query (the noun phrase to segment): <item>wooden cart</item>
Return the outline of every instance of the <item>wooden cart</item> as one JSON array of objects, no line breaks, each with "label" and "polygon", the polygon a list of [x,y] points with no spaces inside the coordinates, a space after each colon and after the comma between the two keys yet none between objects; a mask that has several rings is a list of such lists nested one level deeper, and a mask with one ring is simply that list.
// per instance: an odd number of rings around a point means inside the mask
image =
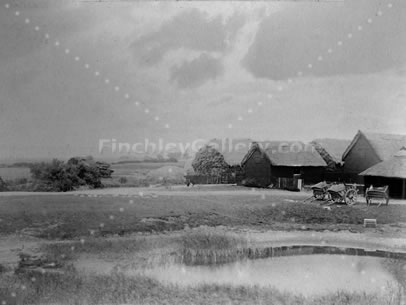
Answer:
[{"label": "wooden cart", "polygon": [[330,196],[328,192],[327,191],[331,186],[331,184],[329,184],[324,181],[323,181],[311,186],[312,192],[313,190],[313,195],[312,199],[321,200],[326,200],[324,201],[330,200]]},{"label": "wooden cart", "polygon": [[326,189],[330,196],[332,203],[345,203],[350,206],[356,203],[357,202],[358,190],[355,184],[347,184],[341,183],[339,184],[333,184],[330,188]]},{"label": "wooden cart", "polygon": [[372,200],[379,202],[378,207],[384,202],[385,202],[387,206],[389,202],[389,190],[387,184],[386,186],[380,187],[374,187],[372,186],[366,190],[365,195],[367,206],[371,206]]}]

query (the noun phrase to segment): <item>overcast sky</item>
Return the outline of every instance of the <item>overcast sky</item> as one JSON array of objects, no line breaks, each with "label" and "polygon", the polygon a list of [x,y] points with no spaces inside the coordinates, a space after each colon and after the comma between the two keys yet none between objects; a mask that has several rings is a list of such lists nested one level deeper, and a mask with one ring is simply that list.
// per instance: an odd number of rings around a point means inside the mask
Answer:
[{"label": "overcast sky", "polygon": [[191,141],[195,139],[221,137],[249,137],[255,139],[306,141],[321,137],[352,138],[358,130],[406,134],[406,0],[365,0],[338,2],[229,2],[185,2],[101,1],[9,0],[0,0],[0,158],[97,154],[99,139],[116,139],[121,142],[134,143],[161,138],[165,141]]}]

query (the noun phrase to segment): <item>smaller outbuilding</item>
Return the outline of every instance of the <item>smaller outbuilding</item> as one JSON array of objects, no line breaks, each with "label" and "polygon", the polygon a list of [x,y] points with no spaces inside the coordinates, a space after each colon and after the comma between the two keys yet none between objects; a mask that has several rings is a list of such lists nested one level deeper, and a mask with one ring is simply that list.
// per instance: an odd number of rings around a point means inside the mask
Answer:
[{"label": "smaller outbuilding", "polygon": [[371,187],[369,186],[377,187],[381,186],[388,185],[389,189],[389,196],[393,198],[401,198],[406,199],[406,149],[404,146],[401,150],[392,157],[385,161],[379,163],[371,167],[360,173],[364,180],[365,187]]},{"label": "smaller outbuilding", "polygon": [[271,164],[271,172],[273,178],[293,178],[295,175],[299,175],[303,182],[307,184],[319,182],[324,180],[325,169],[327,165],[326,163],[317,151],[313,150],[305,151],[307,150],[280,152],[275,153],[268,150],[266,152]]},{"label": "smaller outbuilding", "polygon": [[[283,188],[291,188],[295,175],[304,181],[304,183],[314,183],[324,180],[324,175],[327,164],[316,150],[310,149],[311,150],[299,149],[298,142],[276,142],[266,142],[267,146],[263,142],[253,143],[250,149],[243,159],[241,163],[242,168],[245,174],[245,185],[252,186],[266,187],[272,185]],[[302,148],[306,147],[303,144]]]},{"label": "smaller outbuilding", "polygon": [[250,149],[241,162],[241,166],[243,170],[244,174],[244,184],[248,186],[268,187],[271,183],[271,163],[268,156],[265,151],[257,142],[253,142]]}]

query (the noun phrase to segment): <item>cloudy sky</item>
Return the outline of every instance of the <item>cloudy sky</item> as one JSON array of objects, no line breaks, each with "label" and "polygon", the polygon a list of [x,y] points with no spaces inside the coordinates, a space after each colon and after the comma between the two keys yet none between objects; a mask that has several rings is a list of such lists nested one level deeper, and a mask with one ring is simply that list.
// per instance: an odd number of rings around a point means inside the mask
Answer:
[{"label": "cloudy sky", "polygon": [[0,158],[43,157],[64,157],[80,154],[97,154],[100,139],[115,139],[119,142],[134,143],[162,139],[166,142],[225,137],[249,137],[255,139],[307,141],[319,137],[352,138],[358,130],[406,134],[406,0],[387,0],[264,2],[124,1],[0,0]]}]

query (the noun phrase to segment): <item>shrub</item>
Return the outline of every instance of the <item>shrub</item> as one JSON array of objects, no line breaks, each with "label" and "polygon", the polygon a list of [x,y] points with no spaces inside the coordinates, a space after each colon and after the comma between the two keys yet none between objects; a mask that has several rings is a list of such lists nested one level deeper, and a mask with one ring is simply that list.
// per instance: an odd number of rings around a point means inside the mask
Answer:
[{"label": "shrub", "polygon": [[110,165],[102,162],[96,162],[92,159],[75,157],[68,160],[66,163],[62,161],[55,159],[50,163],[37,163],[32,165],[30,169],[33,179],[37,180],[40,189],[49,189],[59,191],[70,191],[82,186],[86,185],[94,188],[98,188],[102,187],[101,178],[106,178],[111,177],[112,170],[110,169]]}]

